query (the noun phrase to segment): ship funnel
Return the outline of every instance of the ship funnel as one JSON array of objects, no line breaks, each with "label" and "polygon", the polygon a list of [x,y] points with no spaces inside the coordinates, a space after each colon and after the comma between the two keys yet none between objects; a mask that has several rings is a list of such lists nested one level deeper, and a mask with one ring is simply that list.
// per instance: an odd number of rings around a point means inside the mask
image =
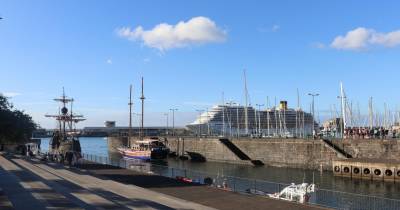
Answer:
[{"label": "ship funnel", "polygon": [[280,101],[280,109],[283,110],[287,110],[288,109],[287,102],[288,101]]}]

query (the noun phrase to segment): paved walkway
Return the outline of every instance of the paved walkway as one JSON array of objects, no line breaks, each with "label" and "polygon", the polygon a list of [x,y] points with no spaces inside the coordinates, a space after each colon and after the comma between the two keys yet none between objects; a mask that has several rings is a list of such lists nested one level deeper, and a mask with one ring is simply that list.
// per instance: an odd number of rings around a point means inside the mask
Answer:
[{"label": "paved walkway", "polygon": [[94,163],[95,164],[86,164],[79,167],[89,172],[93,175],[107,179],[114,180],[122,183],[134,185],[149,189],[158,192],[176,197],[208,206],[223,210],[240,210],[244,209],[259,210],[265,209],[272,210],[318,210],[327,209],[321,207],[301,204],[266,198],[265,197],[248,195],[226,191],[210,187],[183,183],[171,178],[155,175],[146,174],[125,169]]},{"label": "paved walkway", "polygon": [[30,160],[12,156],[5,157],[0,154],[0,210],[31,210],[58,209],[79,210],[83,209],[94,210],[106,210],[150,209],[166,210],[175,209],[199,209],[203,210],[214,209],[230,210],[249,209],[276,209],[321,210],[322,208],[260,197],[256,196],[248,196],[236,193],[224,191],[213,188],[183,183],[171,178],[138,173],[133,171],[99,164],[84,165],[85,168],[70,168],[54,163],[44,163],[34,159]]},{"label": "paved walkway", "polygon": [[30,210],[55,209],[66,209],[70,210],[91,209],[159,209],[214,209],[209,207],[139,187],[132,185],[126,185],[110,180],[105,180],[83,173],[77,172],[73,172],[65,168],[54,165],[28,161],[23,159],[12,157],[6,158],[0,155],[0,209]]}]

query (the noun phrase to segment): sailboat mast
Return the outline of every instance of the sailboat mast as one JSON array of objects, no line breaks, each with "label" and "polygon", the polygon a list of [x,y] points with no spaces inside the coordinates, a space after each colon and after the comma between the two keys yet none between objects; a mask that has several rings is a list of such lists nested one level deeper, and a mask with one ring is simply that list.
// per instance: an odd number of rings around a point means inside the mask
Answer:
[{"label": "sailboat mast", "polygon": [[247,83],[246,74],[246,70],[243,71],[244,75],[244,86],[245,102],[245,134],[248,135],[248,96]]},{"label": "sailboat mast", "polygon": [[[63,86],[63,90],[62,103],[63,103],[62,114],[64,115],[67,113],[63,113],[63,109],[66,109],[66,102],[65,98],[66,99],[64,87]],[[66,134],[66,125],[64,120],[63,122],[63,135],[65,138]]]},{"label": "sailboat mast", "polygon": [[343,83],[341,82],[340,81],[340,86],[341,94],[340,99],[341,97],[342,114],[343,125],[343,129],[342,131],[344,135],[344,128],[345,130],[347,126],[346,117],[346,108],[345,95],[343,87]]},{"label": "sailboat mast", "polygon": [[223,123],[222,128],[222,136],[225,136],[225,105],[224,96],[224,92],[222,92],[222,119]]},{"label": "sailboat mast", "polygon": [[129,125],[128,140],[127,144],[130,149],[130,141],[132,134],[132,104],[133,106],[132,99],[132,85],[130,85],[130,89],[129,104],[128,102],[129,108]]},{"label": "sailboat mast", "polygon": [[374,128],[373,127],[374,122],[373,121],[374,117],[373,110],[373,99],[374,98],[370,97],[369,102],[369,119],[370,129]]},{"label": "sailboat mast", "polygon": [[141,119],[141,138],[143,141],[144,133],[144,100],[145,100],[143,87],[144,87],[143,81],[143,77],[142,76],[141,89],[141,98],[140,98],[142,102],[142,106]]}]

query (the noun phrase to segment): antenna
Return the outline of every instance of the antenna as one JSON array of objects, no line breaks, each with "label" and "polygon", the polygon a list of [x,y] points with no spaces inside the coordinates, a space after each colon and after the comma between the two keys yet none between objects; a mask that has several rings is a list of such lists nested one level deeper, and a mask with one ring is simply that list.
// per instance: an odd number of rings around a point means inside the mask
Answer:
[{"label": "antenna", "polygon": [[144,100],[145,100],[143,87],[144,87],[143,77],[142,76],[141,89],[141,98],[140,98],[142,102],[142,106],[141,119],[142,117],[141,122],[141,134],[140,136],[143,141],[144,131]]}]

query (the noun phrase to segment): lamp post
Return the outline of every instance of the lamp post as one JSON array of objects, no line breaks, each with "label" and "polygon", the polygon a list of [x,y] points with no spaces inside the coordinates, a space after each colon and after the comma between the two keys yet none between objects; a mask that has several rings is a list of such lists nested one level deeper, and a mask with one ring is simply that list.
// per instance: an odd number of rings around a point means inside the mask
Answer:
[{"label": "lamp post", "polygon": [[202,116],[202,112],[204,112],[204,110],[195,110],[199,113],[199,117],[198,130],[198,136],[201,136],[201,130]]},{"label": "lamp post", "polygon": [[175,118],[174,120],[175,111],[179,110],[175,108],[173,108],[169,110],[172,111],[172,128],[173,132],[172,133],[174,137],[175,135],[175,121],[174,123]]},{"label": "lamp post", "polygon": [[313,139],[316,133],[314,124],[315,112],[315,97],[319,96],[321,94],[315,93],[309,93],[308,95],[312,97],[312,114],[313,118],[312,123],[313,135]]},{"label": "lamp post", "polygon": [[166,116],[166,136],[168,136],[169,132],[169,114],[168,113],[164,113],[164,116]]}]

